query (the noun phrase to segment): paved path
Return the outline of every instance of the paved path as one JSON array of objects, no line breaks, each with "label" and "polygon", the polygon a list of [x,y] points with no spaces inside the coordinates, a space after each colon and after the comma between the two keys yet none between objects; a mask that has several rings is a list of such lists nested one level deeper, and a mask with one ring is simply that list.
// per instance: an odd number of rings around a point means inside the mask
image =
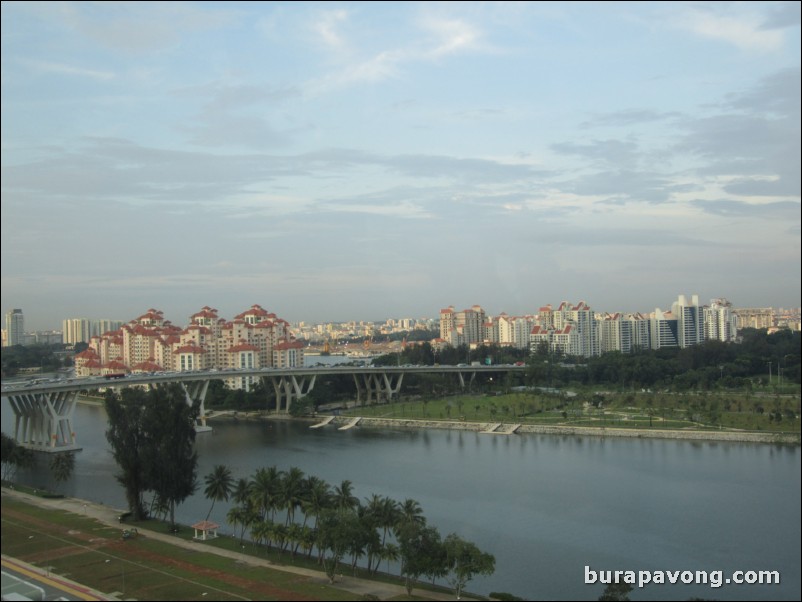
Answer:
[{"label": "paved path", "polygon": [[[230,558],[241,562],[306,576],[315,582],[328,585],[359,595],[371,594],[383,600],[406,595],[406,591],[403,586],[362,579],[345,575],[339,576],[336,583],[330,584],[325,572],[299,567],[277,564],[265,559],[229,550],[207,546],[201,542],[182,539],[175,536],[137,527],[140,533],[152,539],[163,541],[169,544],[196,551],[202,548],[204,552]],[[91,517],[110,526],[119,526],[119,517],[123,512],[122,510],[76,498],[41,498],[3,487],[1,495],[15,497],[40,507],[57,509]],[[422,590],[415,588],[413,595],[432,600],[454,600],[455,596],[441,593]],[[463,595],[462,600],[472,600]]]}]

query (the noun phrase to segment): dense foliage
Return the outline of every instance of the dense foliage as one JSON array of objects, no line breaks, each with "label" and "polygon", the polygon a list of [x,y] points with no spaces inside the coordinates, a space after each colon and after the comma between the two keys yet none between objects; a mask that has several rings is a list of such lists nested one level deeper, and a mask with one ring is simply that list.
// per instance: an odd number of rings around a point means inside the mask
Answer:
[{"label": "dense foliage", "polygon": [[399,354],[388,354],[374,360],[374,365],[455,365],[474,362],[498,364],[512,364],[524,360],[528,366],[526,384],[559,387],[569,384],[592,385],[606,385],[623,388],[662,388],[676,390],[710,389],[717,386],[727,388],[749,388],[760,384],[800,383],[800,331],[783,330],[772,334],[753,329],[746,329],[741,332],[741,343],[708,342],[682,349],[640,350],[628,355],[617,352],[606,353],[596,357],[566,357],[551,353],[544,346],[534,352],[492,345],[469,349],[465,346],[447,347],[436,353],[428,343],[407,347]]},{"label": "dense foliage", "polygon": [[[284,472],[272,466],[258,469],[250,479],[240,479],[228,489],[236,505],[229,510],[227,517],[228,523],[240,528],[240,539],[248,529],[255,544],[271,547],[280,555],[304,553],[309,559],[317,551],[317,559],[332,582],[349,556],[351,569],[355,570],[359,560],[364,558],[366,569],[375,574],[381,562],[398,561],[410,595],[416,581],[424,575],[431,580],[446,577],[458,596],[467,582],[476,574],[493,574],[496,558],[453,533],[442,539],[436,527],[429,525],[418,502],[410,498],[401,502],[374,493],[362,503],[354,494],[351,482],[347,480],[333,487],[320,478],[306,475],[295,466]],[[224,467],[217,467],[206,479],[208,484],[219,480],[213,476],[226,473]],[[207,497],[212,499],[221,489],[214,487],[207,490]]]},{"label": "dense foliage", "polygon": [[194,423],[199,407],[197,402],[191,406],[187,404],[184,392],[180,385],[168,385],[145,390],[137,388],[124,388],[119,395],[112,391],[107,391],[105,403],[110,425],[106,436],[121,472],[115,477],[125,490],[130,512],[137,521],[147,515],[144,502],[145,492],[153,492],[154,505],[169,512],[171,523],[175,525],[174,516],[175,507],[196,490],[197,455],[194,449],[195,432]]},{"label": "dense foliage", "polygon": [[17,375],[22,368],[37,369],[43,372],[54,372],[63,367],[72,366],[72,358],[65,353],[65,346],[60,344],[36,344],[32,345],[16,345],[2,348],[1,357],[3,378]]}]

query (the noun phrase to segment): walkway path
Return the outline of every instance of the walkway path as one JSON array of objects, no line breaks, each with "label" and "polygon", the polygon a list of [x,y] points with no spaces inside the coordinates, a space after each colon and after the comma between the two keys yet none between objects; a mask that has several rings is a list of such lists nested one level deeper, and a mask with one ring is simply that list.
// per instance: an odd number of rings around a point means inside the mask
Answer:
[{"label": "walkway path", "polygon": [[362,419],[361,417],[356,417],[349,422],[345,425],[341,427],[337,429],[341,431],[346,430],[355,427]]},{"label": "walkway path", "polygon": [[310,426],[309,428],[314,429],[320,428],[330,423],[334,420],[335,416],[333,415],[326,418],[321,422]]},{"label": "walkway path", "polygon": [[[407,595],[404,586],[341,575],[336,583],[330,584],[325,572],[299,567],[276,564],[268,560],[229,550],[208,546],[201,542],[186,540],[167,534],[137,527],[140,533],[150,538],[197,552],[201,551],[233,559],[239,562],[302,575],[315,581],[353,593],[357,596],[372,595],[384,600]],[[102,504],[98,504],[76,498],[41,498],[3,487],[2,495],[18,498],[36,506],[66,511],[91,517],[105,524],[119,527],[119,518],[123,511]],[[453,600],[455,596],[443,593],[421,590],[416,588],[412,594],[425,599],[438,600]],[[463,595],[462,600],[471,600]]]}]

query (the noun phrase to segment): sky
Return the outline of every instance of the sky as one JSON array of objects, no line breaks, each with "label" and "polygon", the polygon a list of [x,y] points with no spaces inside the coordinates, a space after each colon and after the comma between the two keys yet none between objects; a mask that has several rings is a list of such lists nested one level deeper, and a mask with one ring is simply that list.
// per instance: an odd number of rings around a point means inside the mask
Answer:
[{"label": "sky", "polygon": [[27,330],[59,328],[66,317],[130,320],[155,307],[178,325],[205,305],[229,319],[256,303],[286,320],[311,322],[437,317],[441,308],[480,305],[491,315],[534,313],[543,304],[586,301],[596,312],[667,310],[680,294],[729,299],[735,307],[800,307],[800,2],[380,2],[179,2],[2,2],[2,312],[21,307]]}]

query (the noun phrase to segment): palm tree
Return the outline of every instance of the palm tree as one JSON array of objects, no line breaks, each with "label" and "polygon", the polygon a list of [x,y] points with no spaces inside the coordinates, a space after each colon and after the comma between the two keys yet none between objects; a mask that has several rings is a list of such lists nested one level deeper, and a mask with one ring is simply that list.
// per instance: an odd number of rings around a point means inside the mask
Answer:
[{"label": "palm tree", "polygon": [[335,486],[334,491],[334,507],[340,512],[357,508],[359,505],[359,499],[353,495],[353,483],[349,480],[343,480],[340,486]]},{"label": "palm tree", "polygon": [[[400,556],[400,550],[399,546],[393,543],[389,543],[381,546],[379,553],[380,558],[387,561],[387,574],[390,575],[390,561],[397,561]],[[376,568],[374,571],[374,575],[379,567],[378,562]]]},{"label": "palm tree", "polygon": [[394,530],[397,537],[400,528],[407,524],[414,523],[420,526],[426,525],[426,520],[419,502],[413,499],[407,498],[399,508],[397,516],[397,520],[394,526]]},{"label": "palm tree", "polygon": [[240,478],[234,486],[231,493],[231,497],[235,504],[242,506],[244,506],[250,497],[249,482],[246,478]]},{"label": "palm tree", "polygon": [[288,526],[294,521],[294,515],[295,509],[301,505],[305,484],[304,474],[302,470],[296,467],[291,467],[283,476],[280,485],[280,497],[286,511],[286,518],[285,525]]},{"label": "palm tree", "polygon": [[250,495],[255,508],[259,513],[263,520],[267,519],[267,514],[270,510],[274,515],[278,497],[278,490],[280,479],[280,474],[278,470],[274,465],[268,468],[261,468],[256,471],[250,485]]},{"label": "palm tree", "polygon": [[218,501],[228,501],[234,486],[234,481],[230,469],[223,465],[216,465],[211,473],[205,476],[205,482],[206,486],[204,493],[207,498],[212,500],[212,504],[206,518],[207,522],[217,500]]}]

